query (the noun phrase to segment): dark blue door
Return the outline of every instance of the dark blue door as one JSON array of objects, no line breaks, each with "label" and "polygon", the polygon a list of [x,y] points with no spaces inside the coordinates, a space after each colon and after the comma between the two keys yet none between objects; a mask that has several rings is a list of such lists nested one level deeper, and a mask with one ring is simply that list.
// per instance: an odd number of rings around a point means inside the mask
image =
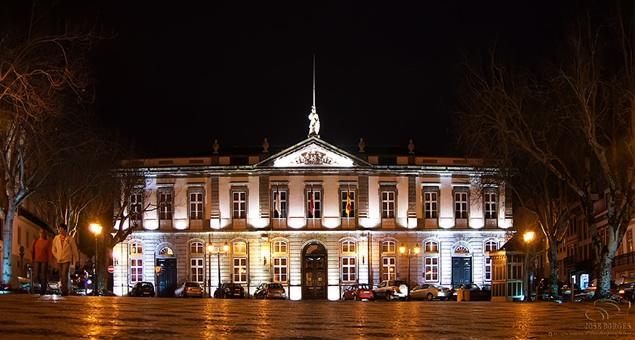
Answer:
[{"label": "dark blue door", "polygon": [[461,284],[465,284],[472,283],[472,257],[452,257],[452,283],[453,287],[457,286]]},{"label": "dark blue door", "polygon": [[174,292],[177,287],[177,273],[176,258],[156,258],[156,264],[160,269],[157,275],[157,296],[164,297],[170,297],[174,296]]}]

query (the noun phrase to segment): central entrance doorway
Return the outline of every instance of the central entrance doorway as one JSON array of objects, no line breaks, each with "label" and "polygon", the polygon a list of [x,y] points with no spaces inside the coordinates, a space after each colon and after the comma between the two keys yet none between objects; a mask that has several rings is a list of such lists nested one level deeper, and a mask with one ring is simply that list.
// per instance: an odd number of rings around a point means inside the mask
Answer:
[{"label": "central entrance doorway", "polygon": [[177,262],[172,249],[168,247],[163,247],[159,252],[155,262],[156,268],[157,292],[157,296],[162,297],[170,297],[174,296],[174,292],[177,287]]},{"label": "central entrance doorway", "polygon": [[455,287],[461,284],[465,284],[472,283],[472,257],[452,257],[452,286]]},{"label": "central entrance doorway", "polygon": [[305,246],[302,253],[302,299],[326,299],[327,295],[327,252],[325,248],[321,243],[314,242]]}]

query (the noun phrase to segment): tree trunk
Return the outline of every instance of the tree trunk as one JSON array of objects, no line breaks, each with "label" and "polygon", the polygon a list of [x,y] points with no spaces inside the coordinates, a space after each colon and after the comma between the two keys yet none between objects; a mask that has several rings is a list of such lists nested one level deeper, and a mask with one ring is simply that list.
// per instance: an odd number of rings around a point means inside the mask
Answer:
[{"label": "tree trunk", "polygon": [[616,241],[609,239],[609,244],[607,245],[605,250],[601,253],[599,261],[598,280],[596,292],[594,298],[607,298],[611,296],[611,287],[612,273],[613,261],[615,254],[616,244],[611,244]]},{"label": "tree trunk", "polygon": [[13,274],[12,261],[13,223],[17,208],[13,203],[13,199],[9,199],[8,207],[6,211],[4,224],[3,235],[3,266],[2,281],[10,286],[12,286],[17,283]]},{"label": "tree trunk", "polygon": [[559,286],[558,283],[559,279],[558,277],[558,273],[557,248],[558,246],[554,239],[554,241],[550,242],[549,252],[550,272],[550,280],[551,278],[550,287],[551,292],[553,295],[557,295]]}]

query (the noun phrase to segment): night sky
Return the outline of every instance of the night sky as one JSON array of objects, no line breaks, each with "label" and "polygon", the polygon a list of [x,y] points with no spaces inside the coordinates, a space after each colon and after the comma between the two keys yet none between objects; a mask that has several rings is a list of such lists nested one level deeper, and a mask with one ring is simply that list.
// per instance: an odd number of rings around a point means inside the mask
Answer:
[{"label": "night sky", "polygon": [[322,127],[322,138],[337,145],[354,147],[362,136],[368,145],[401,146],[406,150],[409,137],[414,139],[418,153],[433,155],[455,154],[456,130],[452,124],[465,62],[483,59],[491,48],[496,47],[497,54],[513,64],[524,65],[535,64],[557,49],[564,21],[570,18],[576,7],[558,1],[538,2],[499,1],[473,2],[444,1],[437,4],[419,1],[417,6],[388,2],[371,5],[366,2],[308,2],[281,4],[269,1],[250,4],[240,1],[231,5],[213,1],[203,5],[172,2],[115,1],[97,5],[89,11],[99,19],[100,25],[115,32],[115,38],[102,42],[95,52],[97,99],[95,107],[102,125],[134,140],[138,156],[184,156],[211,153],[211,141],[217,137],[222,148],[232,146],[259,146],[265,136],[274,147],[286,147],[306,138],[312,94],[312,53],[317,54],[317,105]]}]

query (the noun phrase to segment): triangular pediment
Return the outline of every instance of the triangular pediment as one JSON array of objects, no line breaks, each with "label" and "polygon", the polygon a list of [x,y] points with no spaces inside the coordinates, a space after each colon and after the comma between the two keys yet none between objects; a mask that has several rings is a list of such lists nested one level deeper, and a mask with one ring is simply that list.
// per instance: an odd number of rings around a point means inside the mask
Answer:
[{"label": "triangular pediment", "polygon": [[337,167],[346,168],[358,166],[367,166],[371,164],[316,137],[311,137],[262,161],[259,165],[278,167]]}]

